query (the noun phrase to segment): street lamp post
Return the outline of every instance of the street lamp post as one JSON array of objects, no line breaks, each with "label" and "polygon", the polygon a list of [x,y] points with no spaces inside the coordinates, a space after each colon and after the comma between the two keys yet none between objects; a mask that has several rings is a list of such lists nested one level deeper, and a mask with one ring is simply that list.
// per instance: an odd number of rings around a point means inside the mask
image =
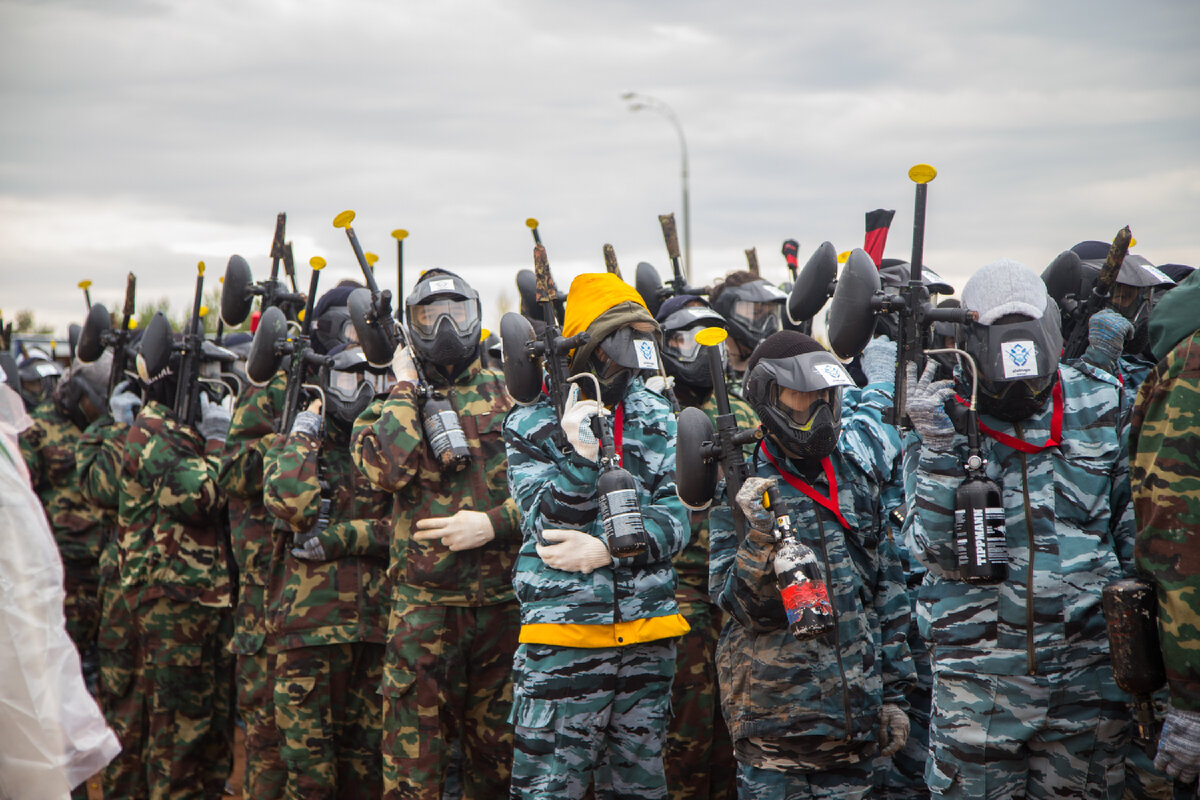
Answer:
[{"label": "street lamp post", "polygon": [[684,246],[684,269],[686,278],[691,279],[689,190],[688,186],[688,156],[686,140],[682,126],[672,109],[664,102],[656,98],[632,92],[625,92],[621,97],[629,103],[629,109],[636,112],[645,109],[657,111],[669,120],[678,134],[681,150],[682,208],[682,215]]}]

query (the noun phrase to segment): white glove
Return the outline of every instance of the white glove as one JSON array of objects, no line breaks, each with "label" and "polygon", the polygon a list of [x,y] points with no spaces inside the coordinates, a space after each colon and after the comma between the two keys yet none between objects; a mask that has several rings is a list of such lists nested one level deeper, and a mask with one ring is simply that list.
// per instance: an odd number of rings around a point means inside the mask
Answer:
[{"label": "white glove", "polygon": [[673,376],[664,376],[656,374],[646,379],[645,384],[648,389],[665,397],[668,392],[672,390],[675,384],[675,380]]},{"label": "white glove", "polygon": [[594,463],[598,460],[599,444],[591,425],[591,418],[600,412],[600,406],[597,400],[579,400],[579,386],[573,384],[565,403],[560,424],[570,443],[581,457]]},{"label": "white glove", "polygon": [[141,397],[131,390],[131,383],[128,379],[118,384],[109,400],[110,411],[115,421],[131,426],[142,403]]},{"label": "white glove", "polygon": [[545,545],[539,544],[535,546],[539,555],[548,566],[560,570],[587,574],[598,568],[611,565],[611,557],[606,544],[601,540],[585,532],[571,529],[544,529],[542,533],[542,538],[555,544]]},{"label": "white glove", "polygon": [[225,441],[231,421],[231,413],[223,404],[211,401],[206,393],[200,392],[201,418],[197,427],[202,436],[207,440]]},{"label": "white glove", "polygon": [[908,737],[910,728],[910,722],[907,715],[899,706],[889,703],[884,703],[881,708],[879,732],[879,754],[884,757],[890,757],[900,750],[904,745]]},{"label": "white glove", "polygon": [[495,536],[492,522],[486,513],[469,510],[461,510],[452,516],[421,519],[416,522],[417,532],[413,534],[413,539],[419,541],[430,541],[439,539],[451,551],[459,551],[477,548],[493,540]]},{"label": "white glove", "polygon": [[417,383],[418,379],[416,366],[409,348],[403,344],[399,344],[396,349],[393,356],[392,365],[393,374],[397,382]]}]

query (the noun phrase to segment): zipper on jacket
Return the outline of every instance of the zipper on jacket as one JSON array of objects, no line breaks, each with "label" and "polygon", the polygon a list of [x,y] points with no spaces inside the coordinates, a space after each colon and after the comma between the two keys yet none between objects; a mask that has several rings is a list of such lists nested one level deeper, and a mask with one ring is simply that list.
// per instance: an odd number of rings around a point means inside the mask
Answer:
[{"label": "zipper on jacket", "polygon": [[[1027,464],[1027,458],[1025,452],[1020,452],[1022,471],[1023,503],[1027,536],[1028,558],[1026,580],[1025,604],[1027,651],[1027,675],[1035,675],[1037,670],[1034,643],[1034,569],[1035,543],[1031,504],[1029,498],[1029,490]],[[1019,438],[1024,441],[1022,426],[1018,423],[1013,423]]]},{"label": "zipper on jacket", "polygon": [[[850,701],[846,677],[841,650],[840,635],[840,623],[837,604],[831,597],[831,608],[834,618],[834,644],[838,667],[842,685],[842,694],[845,720],[846,740],[852,738],[852,718]],[[827,584],[832,589],[832,571],[825,539],[821,514],[818,508],[814,504],[814,512],[817,522]]]}]

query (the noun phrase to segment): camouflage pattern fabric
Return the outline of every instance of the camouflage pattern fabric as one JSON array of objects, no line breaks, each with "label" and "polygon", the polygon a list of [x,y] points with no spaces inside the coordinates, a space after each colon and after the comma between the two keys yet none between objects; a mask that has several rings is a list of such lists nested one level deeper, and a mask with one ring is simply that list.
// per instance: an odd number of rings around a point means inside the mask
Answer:
[{"label": "camouflage pattern fabric", "polygon": [[[1008,579],[999,585],[973,585],[959,579],[952,530],[956,488],[962,483],[965,436],[956,436],[949,449],[921,446],[905,533],[909,551],[928,568],[918,603],[920,630],[932,650],[934,677],[931,752],[926,777],[934,794],[959,786],[970,797],[973,786],[1011,786],[1015,774],[1031,797],[1082,776],[1107,775],[1119,792],[1128,714],[1112,697],[1111,672],[1101,599],[1103,586],[1126,573],[1132,567],[1133,531],[1128,479],[1127,408],[1117,379],[1083,361],[1075,367],[1060,365],[1061,443],[1028,453],[985,435],[981,443],[988,477],[1001,486],[1007,533]],[[1042,412],[1018,424],[981,415],[990,428],[1039,447],[1050,438],[1056,401],[1050,401]],[[996,713],[1024,721],[1014,731],[994,722],[974,739],[959,732],[956,714],[980,713],[978,703],[995,703]],[[1016,752],[1032,759],[1057,747],[1075,748],[1047,762],[1049,772],[989,756],[994,748],[999,754],[1013,742],[1021,742]],[[982,776],[956,782],[934,758],[953,738],[959,769],[973,769]],[[1091,690],[1068,682],[1082,671],[1099,683]],[[1089,724],[1090,736],[1069,735],[1082,720]]]},{"label": "camouflage pattern fabric", "polygon": [[274,687],[270,677],[271,656],[265,648],[267,592],[274,538],[272,532],[273,520],[263,504],[263,458],[276,436],[276,408],[282,404],[287,374],[281,371],[263,388],[248,384],[235,404],[217,481],[227,493],[233,557],[240,571],[231,650],[236,655],[238,711],[245,729],[246,769],[243,783],[246,795],[257,800],[276,800],[282,797],[287,775],[281,758],[279,736],[275,728]]},{"label": "camouflage pattern fabric", "polygon": [[1116,800],[1121,797],[1124,774],[1124,756],[1128,741],[1126,698],[1115,685],[1110,664],[1103,662],[1040,675],[997,675],[984,672],[935,671],[932,725],[927,780],[933,796],[976,800],[1078,798]]},{"label": "camouflage pattern fabric", "polygon": [[515,678],[513,716],[515,743],[511,797],[579,799],[588,796],[589,784],[598,798],[650,800],[669,796],[661,756],[669,707],[670,686],[674,672],[675,640],[663,640],[615,648],[572,648],[533,644],[520,644],[514,663]]},{"label": "camouflage pattern fabric", "polygon": [[462,797],[474,800],[508,796],[514,737],[509,717],[512,704],[513,655],[516,649],[519,613],[515,601],[474,608],[447,606],[394,606],[382,684],[384,724],[383,749],[384,797],[390,800],[443,800],[453,765],[452,741],[460,745]]},{"label": "camouflage pattern fabric", "polygon": [[52,401],[40,404],[29,413],[32,423],[20,436],[19,447],[29,471],[32,486],[42,503],[63,562],[65,581],[64,611],[68,632],[82,657],[93,658],[100,619],[100,599],[99,557],[105,530],[112,525],[112,515],[86,500],[81,489],[75,449],[82,432]]},{"label": "camouflage pattern fabric", "polygon": [[141,692],[147,706],[146,751],[147,782],[150,800],[208,799],[221,796],[233,764],[234,711],[233,656],[227,651],[233,623],[228,610],[162,597],[140,604],[133,615],[144,658]]},{"label": "camouflage pattern fabric", "polygon": [[744,800],[826,800],[834,797],[840,800],[860,800],[878,797],[877,792],[873,790],[874,778],[871,768],[864,764],[851,765],[817,772],[793,773],[758,768],[745,764],[739,764],[737,774],[738,797]]},{"label": "camouflage pattern fabric", "polygon": [[[510,601],[513,597],[511,577],[519,535],[517,509],[508,494],[504,445],[500,429],[511,404],[500,372],[481,368],[478,359],[463,371],[453,385],[445,385],[434,370],[426,371],[435,388],[446,393],[464,431],[470,454],[470,465],[458,472],[443,474],[425,440],[416,389],[408,381],[395,384],[387,398],[378,398],[355,420],[352,444],[353,460],[374,486],[394,496],[392,537],[388,579],[395,602],[422,605],[478,606]],[[496,538],[481,547],[453,553],[439,541],[417,541],[410,538],[416,520],[450,516],[463,509],[488,513]]]},{"label": "camouflage pattern fabric", "polygon": [[287,770],[286,796],[291,800],[331,798],[372,800],[381,796],[382,784],[380,757],[381,711],[379,694],[384,648],[382,644],[359,642],[298,648],[278,651],[273,664],[276,724],[280,737],[282,758]]},{"label": "camouflage pattern fabric", "polygon": [[145,770],[143,755],[145,744],[142,727],[143,699],[138,687],[142,659],[129,610],[120,583],[116,522],[120,488],[120,465],[128,427],[104,415],[90,425],[76,443],[76,459],[80,491],[85,499],[104,511],[108,523],[99,560],[100,588],[100,617],[97,641],[99,670],[97,700],[109,725],[120,739],[122,750],[104,770],[101,783],[106,800],[122,800],[144,796]]},{"label": "camouflage pattern fabric", "polygon": [[1200,333],[1185,338],[1159,362],[1142,383],[1137,396],[1130,430],[1131,480],[1138,527],[1136,552],[1138,570],[1157,584],[1160,641],[1172,705],[1187,711],[1200,711],[1200,654],[1194,644],[1200,637],[1200,605],[1196,601],[1200,575],[1196,544],[1200,530],[1200,462],[1195,451],[1200,428]]},{"label": "camouflage pattern fabric", "polygon": [[[712,509],[711,595],[733,618],[722,633],[717,653],[724,711],[740,762],[767,769],[783,765],[762,762],[742,740],[784,744],[795,739],[793,771],[822,771],[870,759],[875,751],[881,705],[889,702],[905,710],[915,672],[907,642],[908,604],[898,555],[886,535],[879,489],[889,478],[896,453],[882,427],[881,412],[890,402],[890,393],[879,386],[845,391],[851,416],[843,416],[841,437],[830,459],[836,480],[838,507],[849,528],[780,477],[779,472],[758,452],[751,464],[752,475],[780,478],[778,488],[804,543],[813,549],[822,565],[836,617],[834,631],[801,643],[790,632],[774,574],[774,535],[749,529],[739,543],[727,504]],[[830,489],[822,473],[810,482],[816,491],[828,495]],[[768,442],[777,463],[787,465],[787,459]]]},{"label": "camouflage pattern fabric", "polygon": [[596,489],[599,471],[596,464],[580,457],[571,447],[565,455],[556,444],[562,436],[556,411],[545,395],[532,405],[514,408],[503,425],[508,452],[508,481],[520,510],[524,537],[513,583],[521,605],[522,625],[567,623],[599,625],[678,614],[672,559],[686,546],[690,532],[690,519],[675,490],[675,457],[676,421],[665,401],[634,378],[624,399],[622,466],[634,476],[648,540],[647,550],[637,557],[613,559],[614,567],[603,567],[590,574],[566,572],[547,567],[536,552],[536,533],[546,528],[574,528],[604,538]]},{"label": "camouflage pattern fabric", "polygon": [[[1142,743],[1135,738],[1128,748],[1125,763],[1125,781],[1122,800],[1191,800],[1196,797],[1196,783],[1185,784],[1177,782],[1154,767],[1154,757],[1147,753]],[[1154,695],[1155,714],[1160,729],[1169,700],[1169,692],[1165,686]]]},{"label": "camouflage pattern fabric", "polygon": [[[669,721],[664,757],[671,800],[715,800],[734,797],[736,770],[730,737],[721,711],[715,659],[717,637],[727,615],[710,602],[708,595],[709,549],[708,515],[707,511],[691,513],[691,540],[674,561],[677,577],[676,601],[692,630],[679,639],[676,656],[676,673],[672,688],[672,715]],[[739,428],[754,429],[760,424],[749,404],[732,394],[728,399]],[[718,412],[716,401],[711,397],[700,407],[715,425]]]}]

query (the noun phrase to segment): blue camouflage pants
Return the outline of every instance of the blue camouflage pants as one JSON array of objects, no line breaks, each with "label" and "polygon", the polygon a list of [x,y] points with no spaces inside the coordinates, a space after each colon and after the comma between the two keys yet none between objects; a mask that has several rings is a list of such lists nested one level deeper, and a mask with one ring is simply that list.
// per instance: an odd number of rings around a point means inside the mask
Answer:
[{"label": "blue camouflage pants", "polygon": [[873,785],[876,781],[873,769],[869,761],[836,769],[813,772],[784,772],[755,767],[742,763],[738,763],[737,782],[739,800],[853,800],[862,800],[875,796]]},{"label": "blue camouflage pants", "polygon": [[1123,789],[1125,752],[1129,742],[1129,719],[1122,694],[1114,682],[1111,666],[1106,663],[1041,675],[1019,676],[960,673],[938,669],[935,662],[929,761],[925,773],[933,797],[1000,800],[1066,798],[1118,800]]},{"label": "blue camouflage pants", "polygon": [[670,639],[615,648],[575,648],[535,644],[520,644],[514,660],[514,696],[513,717],[515,740],[512,780],[512,798],[582,799],[592,784],[596,800],[667,798],[667,789],[662,757],[675,667],[675,639]]}]

